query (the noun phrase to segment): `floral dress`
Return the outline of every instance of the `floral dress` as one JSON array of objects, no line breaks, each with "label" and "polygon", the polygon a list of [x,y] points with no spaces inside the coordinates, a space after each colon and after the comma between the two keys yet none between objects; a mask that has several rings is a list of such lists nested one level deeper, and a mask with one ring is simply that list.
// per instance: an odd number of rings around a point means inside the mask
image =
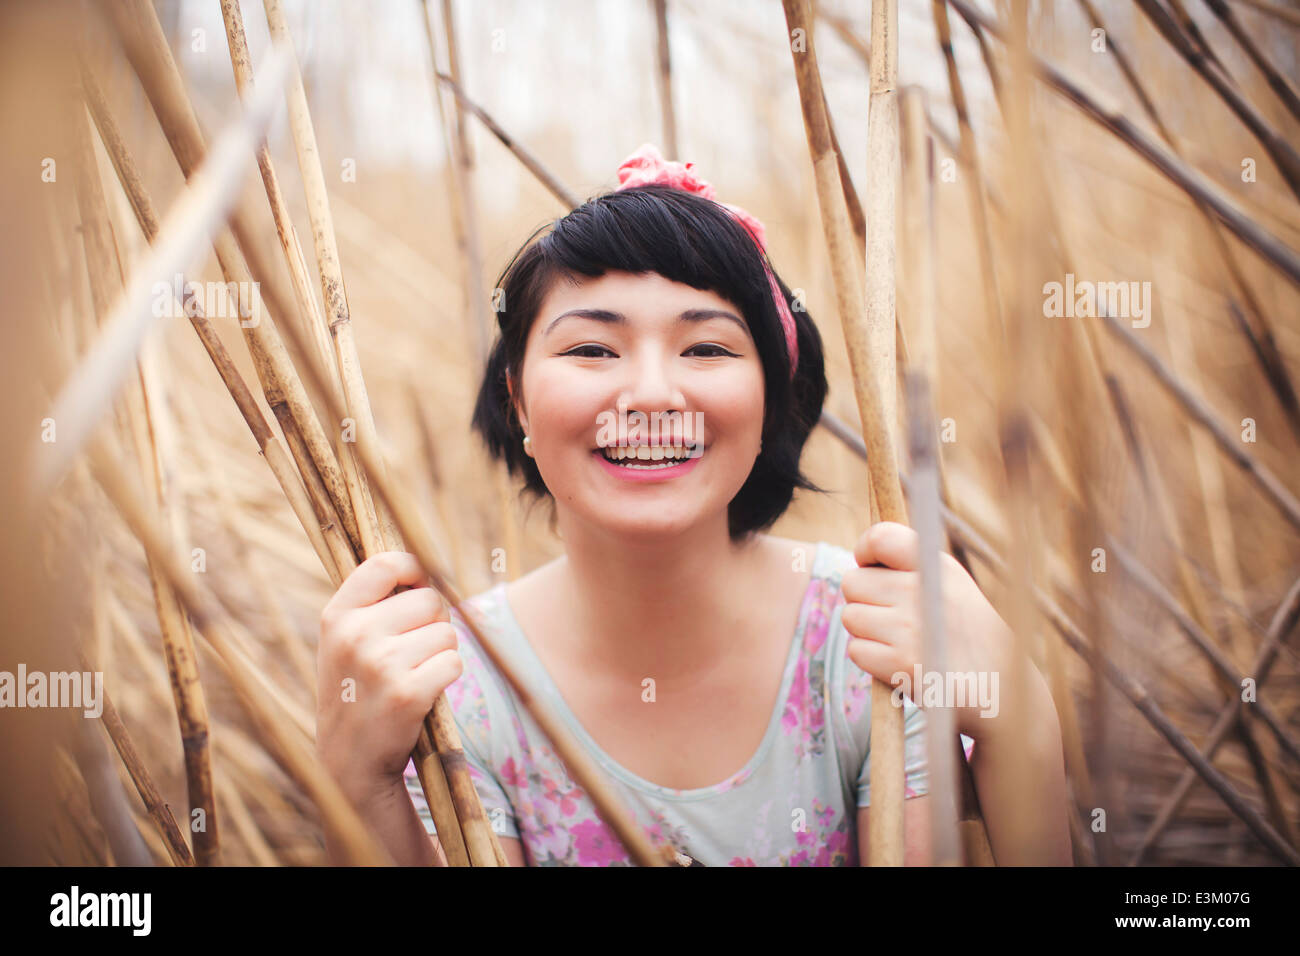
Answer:
[{"label": "floral dress", "polygon": [[[683,790],[661,787],[632,773],[604,753],[568,708],[511,612],[502,583],[469,600],[503,655],[512,660],[534,692],[546,701],[606,775],[625,804],[656,842],[666,842],[708,866],[857,865],[857,808],[869,805],[870,677],[846,657],[847,633],[839,621],[845,600],[839,586],[844,570],[856,566],[851,551],[820,541],[784,667],[782,684],[762,742],[745,767],[717,785]],[[484,810],[499,836],[520,839],[527,864],[539,866],[631,865],[631,861],[583,791],[571,781],[547,740],[482,652],[459,614],[452,612],[465,670],[446,691]],[[924,713],[906,696],[904,702],[906,798],[927,793]],[[436,832],[412,765],[407,765],[406,785],[429,832]]]}]

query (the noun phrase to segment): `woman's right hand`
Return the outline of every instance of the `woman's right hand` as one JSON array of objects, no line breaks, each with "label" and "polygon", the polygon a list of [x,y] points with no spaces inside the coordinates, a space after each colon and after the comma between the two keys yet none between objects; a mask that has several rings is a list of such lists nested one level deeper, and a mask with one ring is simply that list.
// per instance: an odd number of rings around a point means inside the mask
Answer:
[{"label": "woman's right hand", "polygon": [[[463,665],[457,650],[457,635],[438,593],[424,584],[427,577],[413,554],[386,551],[364,561],[344,580],[321,613],[318,658],[317,750],[327,769],[356,803],[364,803],[368,794],[380,794],[399,785],[423,721],[438,696],[461,675]],[[413,589],[393,594],[396,586],[410,585]]]}]

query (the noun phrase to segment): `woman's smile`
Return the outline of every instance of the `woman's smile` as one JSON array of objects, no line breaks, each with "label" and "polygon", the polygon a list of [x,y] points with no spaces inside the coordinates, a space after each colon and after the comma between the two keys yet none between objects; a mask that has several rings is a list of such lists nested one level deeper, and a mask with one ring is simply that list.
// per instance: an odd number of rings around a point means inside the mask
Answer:
[{"label": "woman's smile", "polygon": [[608,473],[619,480],[634,482],[656,482],[668,480],[686,475],[698,465],[705,451],[705,446],[659,445],[624,446],[595,449],[592,454],[600,466]]}]

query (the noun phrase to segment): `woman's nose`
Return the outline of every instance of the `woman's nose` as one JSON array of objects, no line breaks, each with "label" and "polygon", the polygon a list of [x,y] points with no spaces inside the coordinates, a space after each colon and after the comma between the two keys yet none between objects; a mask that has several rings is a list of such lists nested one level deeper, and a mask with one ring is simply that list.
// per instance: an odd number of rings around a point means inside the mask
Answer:
[{"label": "woman's nose", "polygon": [[629,379],[624,383],[619,404],[625,409],[633,409],[646,412],[683,409],[685,402],[673,368],[672,358],[667,356],[647,354],[628,364]]}]

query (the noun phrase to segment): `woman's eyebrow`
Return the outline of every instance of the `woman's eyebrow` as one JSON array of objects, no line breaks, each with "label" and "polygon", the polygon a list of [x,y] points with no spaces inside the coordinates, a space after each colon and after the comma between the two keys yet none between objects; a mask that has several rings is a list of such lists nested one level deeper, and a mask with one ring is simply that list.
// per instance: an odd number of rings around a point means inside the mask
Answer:
[{"label": "woman's eyebrow", "polygon": [[[581,308],[566,311],[550,322],[542,334],[547,336],[563,319],[572,317],[589,319],[610,324],[623,324],[628,321],[625,315],[610,310]],[[748,334],[748,328],[740,317],[729,311],[720,309],[689,309],[678,315],[678,321],[699,322],[714,318],[728,319],[736,323]]]}]

